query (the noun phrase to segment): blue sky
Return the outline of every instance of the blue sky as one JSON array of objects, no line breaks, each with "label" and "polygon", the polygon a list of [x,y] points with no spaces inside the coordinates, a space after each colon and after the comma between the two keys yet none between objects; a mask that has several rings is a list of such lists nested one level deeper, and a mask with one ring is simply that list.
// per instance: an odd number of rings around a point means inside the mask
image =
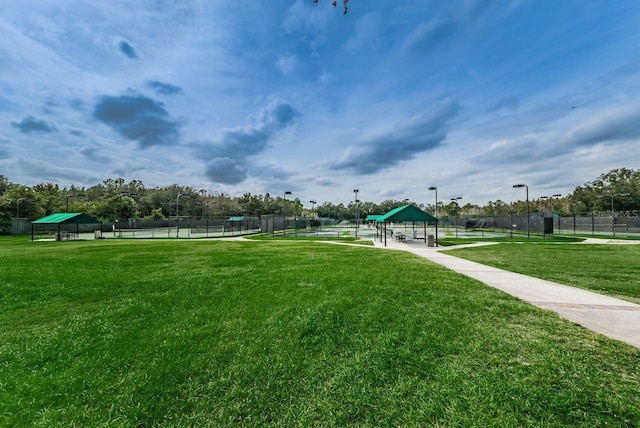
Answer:
[{"label": "blue sky", "polygon": [[429,186],[437,186],[440,200],[461,196],[462,204],[523,199],[522,190],[511,188],[516,183],[528,184],[531,197],[567,192],[616,167],[640,168],[640,1],[535,0],[503,1],[350,0],[347,16],[324,0],[315,5],[312,0],[58,1],[4,0],[0,24],[0,173],[16,183],[31,185],[46,182],[92,186],[108,178],[141,179],[147,187],[178,184],[235,195],[291,192],[302,201],[349,202],[358,187],[360,200],[405,199],[426,203],[434,201]]}]

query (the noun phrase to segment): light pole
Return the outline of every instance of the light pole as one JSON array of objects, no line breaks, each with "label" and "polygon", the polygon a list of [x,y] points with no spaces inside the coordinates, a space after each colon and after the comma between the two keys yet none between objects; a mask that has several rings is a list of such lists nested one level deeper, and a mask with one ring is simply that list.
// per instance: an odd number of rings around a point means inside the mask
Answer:
[{"label": "light pole", "polygon": [[438,195],[437,190],[439,189],[435,186],[432,186],[427,189],[430,191],[435,191],[435,204],[434,215],[437,219],[438,215]]},{"label": "light pole", "polygon": [[552,199],[560,198],[563,195],[559,194],[554,194],[550,196],[549,204],[550,202],[550,209],[552,217],[553,217],[553,212],[555,208],[554,202]]},{"label": "light pole", "polygon": [[354,189],[353,192],[354,192],[355,210],[355,224],[356,222],[355,234],[356,238],[358,235],[358,229],[359,225],[358,212],[358,195],[359,189]]},{"label": "light pole", "polygon": [[20,219],[20,202],[23,201],[27,201],[29,202],[34,201],[30,198],[26,197],[21,197],[23,198],[19,198],[16,203],[17,207],[17,211],[16,218],[19,219]]},{"label": "light pole", "polygon": [[287,195],[291,195],[293,193],[290,191],[286,191],[284,192],[283,205],[283,236],[286,236],[287,221],[286,220],[286,206],[287,198],[286,200]]},{"label": "light pole", "polygon": [[20,234],[21,230],[20,213],[20,202],[25,201],[31,202],[34,200],[32,199],[27,197],[23,197],[18,199],[16,203],[17,207],[16,206],[17,211],[16,216],[16,234]]},{"label": "light pole", "polygon": [[435,244],[437,248],[438,246],[438,195],[437,190],[438,188],[436,186],[432,186],[427,189],[430,191],[435,191],[435,202],[434,217],[436,218],[435,229]]},{"label": "light pole", "polygon": [[[541,206],[542,208],[543,228],[543,238],[546,238],[547,231],[548,231],[546,223],[547,214],[546,211],[547,206],[546,202],[542,202]],[[546,201],[550,200],[548,196],[540,196],[539,200]],[[536,221],[536,231],[538,231],[538,221]]]},{"label": "light pole", "polygon": [[[555,207],[554,199],[560,198],[563,195],[559,194],[552,194],[549,198],[549,213],[551,218],[551,222],[553,225],[553,222]],[[558,218],[558,230],[561,231],[561,219],[559,215]]]},{"label": "light pole", "polygon": [[189,196],[189,194],[178,194],[176,198],[176,238],[179,238],[179,198],[185,196]]},{"label": "light pole", "polygon": [[530,221],[529,216],[529,194],[528,185],[524,184],[517,184],[512,186],[514,187],[512,188],[526,188],[526,202],[527,222],[527,236],[529,239],[530,235]]},{"label": "light pole", "polygon": [[[456,211],[456,217],[455,234],[456,239],[458,235],[458,215],[459,211],[460,210]],[[457,197],[451,198],[451,201],[453,201],[459,209],[459,205],[457,201],[462,199],[461,195]]]},{"label": "light pole", "polygon": [[539,199],[545,201],[541,204],[542,208],[543,217],[547,216],[546,215],[546,202],[549,198],[548,196],[540,196]]},{"label": "light pole", "polygon": [[[630,196],[630,193],[624,192],[626,193],[618,193],[609,195],[611,199],[611,206],[612,226],[612,231],[614,238],[615,236],[615,224],[614,203],[614,197],[617,196]],[[603,198],[607,195],[596,195],[597,198]]]},{"label": "light pole", "polygon": [[69,210],[69,198],[72,197],[85,197],[85,195],[83,194],[67,194],[66,197],[66,211],[68,214]]},{"label": "light pole", "polygon": [[314,200],[310,200],[310,202],[312,205],[311,215],[311,219],[313,220],[315,219],[314,215],[315,215],[314,211],[315,205],[317,202]]}]

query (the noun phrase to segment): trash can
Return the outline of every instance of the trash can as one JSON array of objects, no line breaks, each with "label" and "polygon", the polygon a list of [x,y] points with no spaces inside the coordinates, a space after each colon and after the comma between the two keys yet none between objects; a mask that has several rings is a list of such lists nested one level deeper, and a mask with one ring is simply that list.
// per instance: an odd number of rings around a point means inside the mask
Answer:
[{"label": "trash can", "polygon": [[96,230],[94,231],[95,235],[95,239],[101,239],[102,237],[102,231],[100,230]]},{"label": "trash can", "polygon": [[434,247],[435,245],[434,235],[427,235],[427,246],[430,247]]}]

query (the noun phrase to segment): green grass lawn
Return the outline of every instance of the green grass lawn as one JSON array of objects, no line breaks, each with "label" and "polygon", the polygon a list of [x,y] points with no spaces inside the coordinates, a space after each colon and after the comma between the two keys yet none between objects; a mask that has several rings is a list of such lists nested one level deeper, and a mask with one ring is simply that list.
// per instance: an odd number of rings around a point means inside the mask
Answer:
[{"label": "green grass lawn", "polygon": [[551,238],[538,237],[536,236],[530,238],[520,235],[515,235],[512,237],[499,237],[493,238],[471,237],[465,237],[455,238],[451,237],[439,238],[439,246],[450,246],[475,243],[480,242],[493,242],[516,243],[553,243],[562,242],[567,243],[584,241],[584,238],[572,236],[561,236],[557,235]]},{"label": "green grass lawn", "polygon": [[258,234],[246,237],[246,239],[253,240],[260,240],[265,241],[269,240],[304,241],[319,241],[341,243],[345,243],[369,246],[373,246],[375,244],[369,239],[363,239],[353,236],[323,236],[303,235],[302,233],[297,236],[293,234],[285,236],[281,235],[272,236],[268,234]]},{"label": "green grass lawn", "polygon": [[523,274],[595,291],[640,303],[640,245],[631,245],[551,244],[501,244],[482,247],[452,250],[448,251],[449,254],[507,270]]},{"label": "green grass lawn", "polygon": [[463,276],[407,253],[313,242],[262,241],[244,242],[200,241],[107,241],[34,243],[0,237],[0,426],[347,426],[640,426],[640,350],[591,332]]}]

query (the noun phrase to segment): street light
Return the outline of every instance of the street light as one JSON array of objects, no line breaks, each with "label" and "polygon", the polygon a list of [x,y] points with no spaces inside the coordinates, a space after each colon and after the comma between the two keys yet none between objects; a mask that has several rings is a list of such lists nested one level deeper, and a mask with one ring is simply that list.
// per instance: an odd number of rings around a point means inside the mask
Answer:
[{"label": "street light", "polygon": [[66,211],[68,214],[69,210],[69,198],[72,197],[84,197],[87,195],[81,194],[67,194],[66,197]]},{"label": "street light", "polygon": [[[542,208],[543,217],[547,216],[546,215],[545,208],[545,202],[544,202],[541,204]],[[540,196],[539,199],[545,201],[549,199],[549,197],[547,196]]]},{"label": "street light", "polygon": [[179,198],[185,196],[189,196],[189,194],[178,194],[176,198],[176,238],[179,238],[179,221],[178,223],[179,217]]},{"label": "street light", "polygon": [[287,226],[286,217],[286,204],[287,200],[286,197],[287,195],[291,195],[293,193],[290,191],[286,191],[284,192],[283,205],[283,236],[286,236],[286,230]]},{"label": "street light", "polygon": [[[542,202],[541,205],[542,209],[543,227],[543,237],[546,237],[547,231],[546,220],[547,216],[546,209],[547,208],[545,202]],[[539,199],[545,201],[549,200],[549,196],[540,196]],[[536,231],[538,231],[538,222],[536,219]]]},{"label": "street light", "polygon": [[438,198],[437,189],[439,189],[435,186],[432,186],[427,189],[430,191],[435,191],[435,206],[434,215],[437,219],[438,213]]},{"label": "street light", "polygon": [[17,211],[16,218],[19,219],[20,219],[20,203],[21,201],[25,201],[32,202],[33,200],[33,199],[26,197],[21,197],[23,198],[19,198],[16,203],[17,205]]},{"label": "street light", "polygon": [[[456,220],[455,231],[456,237],[457,239],[458,227],[458,212],[460,211],[456,211]],[[457,201],[462,199],[461,195],[457,197],[451,198],[451,201],[455,202],[456,206],[460,207]]]},{"label": "street light", "polygon": [[16,216],[16,230],[17,234],[20,234],[21,229],[20,214],[20,202],[24,201],[33,202],[33,199],[27,197],[23,197],[18,199],[16,203],[17,207],[16,206],[17,211]]},{"label": "street light", "polygon": [[563,195],[559,194],[552,194],[550,197],[549,203],[550,203],[551,212],[553,215],[553,211],[555,208],[553,201],[550,199],[559,198]]},{"label": "street light", "polygon": [[354,189],[353,192],[354,192],[355,210],[355,224],[356,222],[355,235],[357,238],[358,234],[359,220],[358,205],[358,195],[359,189]]},{"label": "street light", "polygon": [[[614,204],[614,197],[617,196],[630,196],[630,193],[624,192],[626,193],[618,193],[609,195],[611,199],[611,206],[612,226],[612,231],[614,238],[615,236],[615,225]],[[607,195],[596,195],[597,198],[603,198]]]},{"label": "street light", "polygon": [[313,219],[315,215],[315,210],[314,212],[317,202],[315,201],[309,201],[311,204],[311,218]]},{"label": "street light", "polygon": [[435,229],[435,235],[436,247],[438,247],[438,199],[437,188],[436,186],[432,186],[427,189],[430,191],[435,191],[435,202],[434,217],[436,218]]},{"label": "street light", "polygon": [[554,202],[553,199],[558,198],[562,196],[561,194],[552,194],[548,199],[550,215],[553,217],[553,212],[555,208]]},{"label": "street light", "polygon": [[527,222],[527,236],[529,239],[530,235],[530,221],[529,216],[530,218],[529,211],[529,192],[528,185],[524,184],[517,184],[512,186],[514,187],[512,188],[526,188],[526,202]]},{"label": "street light", "polygon": [[[549,200],[550,216],[553,219],[554,216],[555,206],[553,199],[558,198],[559,198],[563,195],[560,194],[552,194]],[[558,230],[562,231],[561,230],[561,219],[559,215],[558,217]]]}]

